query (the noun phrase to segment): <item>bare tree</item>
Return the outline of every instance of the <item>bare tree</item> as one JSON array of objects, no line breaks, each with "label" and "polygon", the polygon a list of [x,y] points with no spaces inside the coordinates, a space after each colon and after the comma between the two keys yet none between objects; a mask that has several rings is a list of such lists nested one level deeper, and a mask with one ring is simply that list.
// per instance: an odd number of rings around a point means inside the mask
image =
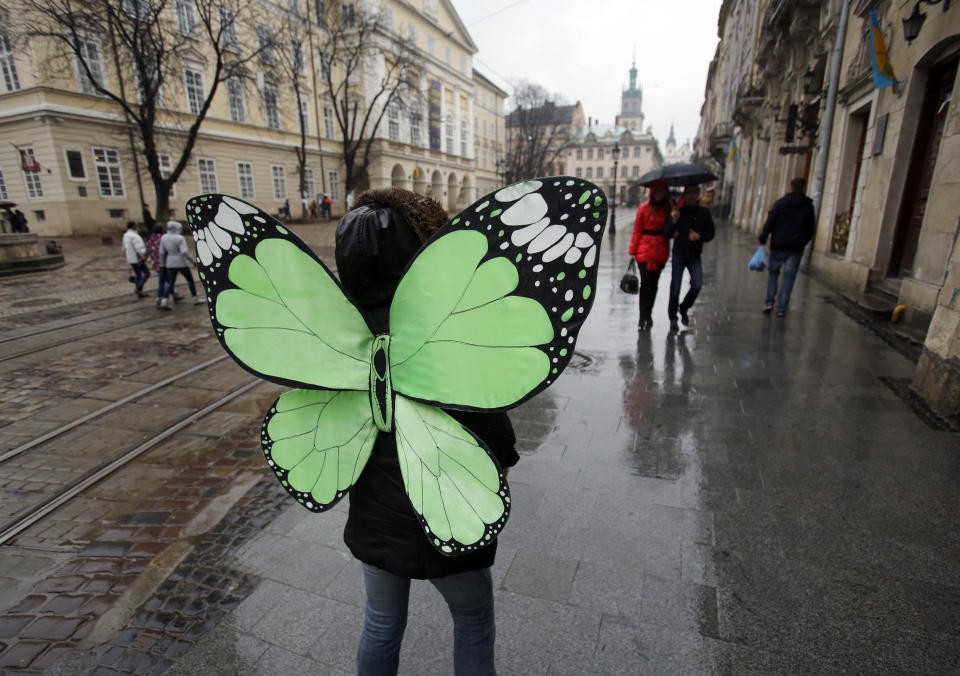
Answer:
[{"label": "bare tree", "polygon": [[571,123],[565,107],[556,105],[556,96],[552,101],[547,91],[540,85],[524,82],[517,86],[512,97],[514,107],[507,117],[506,124],[508,133],[507,154],[505,170],[506,182],[510,183],[555,172],[554,165],[572,139]]},{"label": "bare tree", "polygon": [[320,56],[320,95],[332,105],[342,144],[342,156],[346,174],[346,192],[367,187],[369,180],[367,173],[371,150],[383,118],[391,104],[400,105],[419,96],[419,75],[413,65],[410,42],[400,38],[383,25],[380,14],[358,3],[315,3],[325,8],[323,15],[316,17],[320,29],[317,34],[317,46]]},{"label": "bare tree", "polygon": [[[156,194],[155,218],[163,222],[169,215],[169,192],[188,164],[202,123],[221,84],[232,78],[248,78],[247,63],[259,54],[259,49],[245,49],[237,34],[247,22],[252,4],[239,0],[25,0],[21,33],[29,40],[46,40],[53,48],[44,68],[69,72],[76,68],[82,91],[106,98],[117,105],[136,137],[136,151],[141,153]],[[185,86],[187,112],[165,108],[163,96]],[[171,142],[176,149],[169,167],[161,167],[161,151]],[[160,126],[174,127],[178,133],[160,133]]]}]

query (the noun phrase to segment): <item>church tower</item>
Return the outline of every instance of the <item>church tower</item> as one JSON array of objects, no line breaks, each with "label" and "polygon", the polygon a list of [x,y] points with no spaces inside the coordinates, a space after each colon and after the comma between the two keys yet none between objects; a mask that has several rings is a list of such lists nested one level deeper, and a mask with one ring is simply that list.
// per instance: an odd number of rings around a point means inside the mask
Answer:
[{"label": "church tower", "polygon": [[676,141],[674,131],[674,126],[671,122],[670,132],[665,144],[665,148],[668,153],[676,149]]},{"label": "church tower", "polygon": [[630,87],[622,92],[621,102],[620,125],[638,133],[642,133],[643,127],[644,116],[642,112],[642,90],[637,84],[637,70],[634,56],[632,67],[629,71],[630,77]]}]

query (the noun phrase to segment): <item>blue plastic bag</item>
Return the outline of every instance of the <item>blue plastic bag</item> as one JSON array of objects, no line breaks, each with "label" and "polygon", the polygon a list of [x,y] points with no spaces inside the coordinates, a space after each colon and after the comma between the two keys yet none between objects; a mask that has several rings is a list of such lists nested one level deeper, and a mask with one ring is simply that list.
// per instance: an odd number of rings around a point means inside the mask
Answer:
[{"label": "blue plastic bag", "polygon": [[766,268],[766,255],[764,246],[760,246],[756,251],[750,261],[748,266],[749,270],[763,272]]}]

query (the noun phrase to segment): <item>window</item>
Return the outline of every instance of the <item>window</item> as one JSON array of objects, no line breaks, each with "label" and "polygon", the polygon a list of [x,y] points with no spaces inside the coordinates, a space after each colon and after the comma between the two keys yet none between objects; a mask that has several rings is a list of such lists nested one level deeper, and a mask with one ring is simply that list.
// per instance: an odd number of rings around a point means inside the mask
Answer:
[{"label": "window", "polygon": [[98,148],[94,147],[92,152],[101,196],[113,196],[120,197],[125,196],[118,150],[110,148]]},{"label": "window", "polygon": [[599,180],[599,178],[603,178],[603,167],[598,167],[596,172],[596,176]]},{"label": "window", "polygon": [[243,82],[238,78],[231,78],[226,81],[226,85],[229,113],[231,121],[239,123],[246,123],[246,115],[245,92]]},{"label": "window", "polygon": [[302,75],[304,72],[305,59],[304,58],[303,41],[296,38],[291,38],[291,64],[294,72]]},{"label": "window", "polygon": [[5,13],[0,13],[0,69],[2,73],[5,87],[8,92],[14,91],[19,89],[20,85],[13,52],[7,31],[7,17]]},{"label": "window", "polygon": [[273,42],[273,38],[271,30],[269,26],[259,23],[256,27],[256,32],[258,43],[258,48],[260,60],[265,63],[274,64]]},{"label": "window", "polygon": [[301,93],[298,99],[298,129],[305,135],[310,134],[310,125],[309,102],[306,96]]},{"label": "window", "polygon": [[194,0],[176,0],[175,5],[178,29],[183,35],[192,35],[196,26],[196,6]]},{"label": "window", "polygon": [[299,0],[287,0],[287,6],[289,11],[294,15],[299,16]]},{"label": "window", "polygon": [[632,167],[632,177],[639,177],[639,167],[640,166],[636,165]]},{"label": "window", "polygon": [[576,173],[575,172],[576,177],[581,178],[582,176],[582,168],[578,167],[577,167],[575,171]]},{"label": "window", "polygon": [[218,7],[221,36],[221,43],[224,49],[232,50],[234,51],[238,50],[239,44],[236,25],[236,14],[223,6]]},{"label": "window", "polygon": [[604,158],[604,151],[602,148],[598,148],[597,151],[597,159],[599,160],[603,160]]},{"label": "window", "polygon": [[431,56],[434,55],[435,49],[435,40],[433,36],[428,36],[428,51]]},{"label": "window", "polygon": [[587,159],[592,161],[593,157],[593,148],[588,148],[587,151]]},{"label": "window", "polygon": [[382,18],[384,27],[386,31],[392,33],[394,29],[394,25],[393,12],[392,8],[386,7],[383,10],[383,14]]},{"label": "window", "polygon": [[576,159],[578,160],[582,160],[583,158],[583,150],[581,149],[577,149],[576,152]]},{"label": "window", "polygon": [[3,175],[2,170],[0,170],[0,199],[9,199],[8,192],[5,183]]},{"label": "window", "polygon": [[313,168],[305,167],[303,169],[304,191],[304,195],[302,196],[312,199],[316,196],[316,187]]},{"label": "window", "polygon": [[399,124],[400,115],[399,106],[395,100],[388,105],[387,113],[388,121],[388,136],[390,141],[398,142],[400,139],[400,122]]},{"label": "window", "polygon": [[205,96],[204,97],[205,90],[203,80],[203,73],[199,70],[188,68],[184,68],[184,78],[188,111],[193,115],[199,115],[203,107]]},{"label": "window", "polygon": [[594,177],[592,175],[592,169],[591,167],[587,167],[586,170],[586,178],[590,179],[590,178]]},{"label": "window", "polygon": [[640,156],[640,147],[636,145],[633,149],[633,157],[635,158],[639,158]]},{"label": "window", "polygon": [[339,171],[328,171],[328,181],[327,181],[330,197],[336,202],[339,198]]},{"label": "window", "polygon": [[280,129],[280,122],[277,90],[275,85],[271,84],[265,84],[263,88],[263,102],[265,123],[268,128],[275,129]]},{"label": "window", "polygon": [[271,169],[274,199],[279,200],[283,200],[287,199],[287,191],[285,173],[285,169],[283,166],[275,165],[271,165]]},{"label": "window", "polygon": [[488,132],[487,121],[485,118],[482,123],[483,135],[483,139],[487,139],[488,137]]},{"label": "window", "polygon": [[[22,172],[24,176],[24,180],[29,198],[34,198],[43,197],[43,192],[40,171],[35,172]],[[32,161],[35,160],[34,148],[30,147],[26,147],[19,149],[25,157]]]},{"label": "window", "polygon": [[71,150],[67,149],[65,153],[67,163],[69,178],[73,180],[83,180],[87,179],[83,157],[81,150]]},{"label": "window", "polygon": [[448,45],[446,48],[445,46],[445,61],[447,65],[451,65],[452,58],[452,54],[451,49]]},{"label": "window", "polygon": [[123,11],[129,15],[135,17],[146,17],[149,9],[147,0],[123,0],[122,5]]},{"label": "window", "polygon": [[416,38],[416,30],[415,26],[412,22],[408,22],[408,38],[411,42],[415,42]]},{"label": "window", "polygon": [[355,7],[354,3],[343,3],[341,6],[341,21],[342,27],[353,27],[356,22]]},{"label": "window", "polygon": [[201,192],[206,193],[214,193],[218,192],[215,160],[212,158],[201,158],[198,158],[198,172],[201,188]]},{"label": "window", "polygon": [[[162,153],[158,154],[158,158],[161,175],[164,178],[168,178],[172,171],[172,167],[171,158],[169,154]],[[175,198],[176,194],[175,189],[175,185],[171,185],[169,193],[169,198]]]},{"label": "window", "polygon": [[415,101],[411,104],[409,114],[410,136],[410,144],[417,147],[421,147],[421,115],[419,103]]},{"label": "window", "polygon": [[454,154],[454,119],[452,115],[448,114],[446,117],[445,132],[446,130],[446,152],[450,154]]},{"label": "window", "polygon": [[467,124],[466,120],[461,120],[460,127],[460,157],[467,157],[467,149],[468,131]]},{"label": "window", "polygon": [[81,37],[78,44],[79,57],[76,64],[79,88],[82,93],[89,94],[97,94],[97,85],[105,89],[105,81],[102,54],[99,42],[95,40]]},{"label": "window", "polygon": [[460,60],[460,66],[461,72],[466,73],[468,72],[467,64],[467,60],[465,56],[461,55]]},{"label": "window", "polygon": [[245,199],[255,199],[254,181],[253,176],[252,164],[248,162],[237,162],[237,168],[238,184],[241,197]]},{"label": "window", "polygon": [[335,128],[334,111],[332,107],[326,104],[323,109],[324,137],[328,139],[335,139]]},{"label": "window", "polygon": [[318,49],[318,57],[321,69],[322,76],[326,79],[330,79],[331,75],[330,69],[331,63],[329,56],[325,53],[323,49]]},{"label": "window", "polygon": [[622,166],[621,169],[621,178],[627,178],[628,174],[628,169],[626,166]]},{"label": "window", "polygon": [[326,8],[324,0],[315,0],[314,5],[315,9],[316,21],[318,25],[322,26],[326,26],[327,23],[326,18]]}]

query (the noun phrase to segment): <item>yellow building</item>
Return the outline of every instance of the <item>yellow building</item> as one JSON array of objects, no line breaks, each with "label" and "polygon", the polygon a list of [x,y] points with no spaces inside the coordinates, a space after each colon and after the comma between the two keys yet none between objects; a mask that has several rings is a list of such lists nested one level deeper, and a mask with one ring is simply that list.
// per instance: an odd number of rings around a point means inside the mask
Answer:
[{"label": "yellow building", "polygon": [[[94,91],[89,74],[64,58],[57,64],[50,38],[23,39],[20,2],[12,1],[0,18],[0,199],[11,199],[26,214],[32,231],[45,235],[116,233],[127,220],[140,220],[142,205],[155,209],[155,195],[136,136],[132,139],[120,106]],[[301,214],[298,151],[302,123],[305,134],[304,192],[309,200],[324,191],[336,201],[335,215],[344,209],[346,177],[334,104],[324,93],[322,54],[326,18],[314,13],[332,3],[287,0],[279,3],[239,3],[232,34],[227,30],[221,39],[232,39],[238,53],[248,45],[257,45],[263,30],[276,36],[275,55],[250,59],[248,82],[221,83],[200,129],[191,156],[171,193],[172,217],[182,217],[185,199],[200,192],[222,192],[243,197],[276,214],[287,201],[295,218]],[[383,112],[360,187],[400,186],[431,194],[452,211],[464,207],[496,182],[496,161],[502,153],[504,92],[474,70],[472,61],[477,49],[451,3],[444,0],[385,0],[324,8],[348,28],[360,22],[361,11],[377,18],[369,37],[379,48],[381,57],[368,60],[351,90],[359,96],[361,113],[395,54],[407,52],[414,88],[386,109],[372,105],[374,117]],[[183,142],[214,71],[212,49],[196,36],[199,6],[220,7],[209,0],[178,0],[168,5],[170,31],[179,31],[184,48],[177,52],[179,77],[166,80],[156,126],[160,166],[166,175],[179,159]],[[84,35],[83,50],[100,69],[93,75],[110,88],[126,83],[127,100],[137,92],[137,80],[112,60],[101,35]],[[300,102],[279,64],[291,50],[299,69]],[[22,155],[39,161],[40,172],[22,172]],[[123,3],[127,11],[137,3]]]}]

